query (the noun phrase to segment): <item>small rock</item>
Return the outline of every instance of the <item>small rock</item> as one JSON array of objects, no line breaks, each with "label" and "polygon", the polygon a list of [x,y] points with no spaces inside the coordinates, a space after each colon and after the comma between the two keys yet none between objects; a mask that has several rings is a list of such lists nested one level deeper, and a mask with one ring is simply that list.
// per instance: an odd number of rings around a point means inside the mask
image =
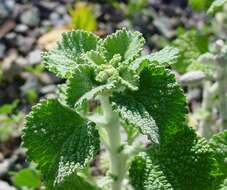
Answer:
[{"label": "small rock", "polygon": [[42,87],[40,90],[41,93],[43,94],[54,93],[56,90],[56,85],[49,85]]},{"label": "small rock", "polygon": [[206,75],[201,71],[190,71],[184,74],[180,77],[180,81],[183,86],[195,86],[201,84],[202,82],[206,77]]},{"label": "small rock", "polygon": [[15,1],[13,0],[8,0],[6,1],[0,1],[0,20],[7,18],[10,14],[10,12],[14,9]]},{"label": "small rock", "polygon": [[32,8],[28,10],[23,13],[22,14],[20,18],[20,20],[22,23],[32,27],[33,26],[35,26],[39,24],[40,19],[40,15],[39,10],[35,7]]},{"label": "small rock", "polygon": [[4,44],[0,44],[0,58],[3,58],[5,54],[6,46]]},{"label": "small rock", "polygon": [[62,22],[61,19],[60,15],[58,13],[54,12],[52,12],[49,17],[49,18],[51,22],[54,26],[58,26],[61,24],[58,24]]},{"label": "small rock", "polygon": [[35,39],[31,37],[25,37],[21,35],[18,35],[17,37],[17,41],[16,43],[20,51],[26,54],[27,53],[30,51],[35,41]]},{"label": "small rock", "polygon": [[28,58],[29,63],[32,65],[37,64],[41,62],[41,50],[37,49],[35,50],[33,50],[33,51],[29,53]]},{"label": "small rock", "polygon": [[48,20],[43,20],[42,22],[42,26],[46,27],[50,27],[52,25],[50,21]]},{"label": "small rock", "polygon": [[59,6],[55,9],[58,14],[63,15],[66,13],[67,13],[66,7],[61,5]]},{"label": "small rock", "polygon": [[28,30],[28,26],[24,24],[19,24],[15,27],[15,31],[19,33],[23,33],[27,31]]},{"label": "small rock", "polygon": [[11,32],[9,33],[5,36],[5,39],[10,43],[15,43],[15,42],[17,36],[15,32]]},{"label": "small rock", "polygon": [[11,186],[7,183],[3,181],[0,181],[0,190],[15,190],[17,189]]},{"label": "small rock", "polygon": [[29,63],[27,59],[21,56],[19,57],[15,60],[15,65],[16,63],[19,67],[23,68],[29,65]]}]

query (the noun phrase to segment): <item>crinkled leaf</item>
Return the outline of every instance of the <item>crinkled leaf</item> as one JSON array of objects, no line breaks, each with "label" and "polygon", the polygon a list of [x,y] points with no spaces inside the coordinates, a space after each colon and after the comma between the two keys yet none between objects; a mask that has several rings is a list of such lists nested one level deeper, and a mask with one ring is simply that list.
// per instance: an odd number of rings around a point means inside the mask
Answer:
[{"label": "crinkled leaf", "polygon": [[112,83],[109,83],[95,87],[89,91],[87,92],[82,96],[79,99],[75,104],[74,106],[79,113],[81,113],[81,114],[90,112],[90,110],[89,101],[95,98],[96,96],[101,95],[108,93],[110,93],[115,87],[116,86]]},{"label": "crinkled leaf", "polygon": [[179,55],[179,50],[177,48],[169,46],[168,46],[163,49],[157,52],[153,53],[149,55],[147,55],[137,59],[133,64],[132,68],[137,69],[139,68],[143,60],[147,60],[151,62],[158,62],[159,64],[163,64],[168,66],[176,63]]},{"label": "crinkled leaf", "polygon": [[70,177],[66,178],[64,182],[54,189],[55,190],[102,190],[97,187],[93,185],[86,181],[87,180],[79,176],[75,175],[72,176],[68,176]]},{"label": "crinkled leaf", "polygon": [[227,178],[227,131],[223,131],[225,132],[221,132],[213,136],[210,140],[210,145],[213,150],[214,150],[216,159],[218,161],[218,165],[222,173],[224,178]]},{"label": "crinkled leaf", "polygon": [[179,49],[179,57],[177,61],[174,65],[175,69],[179,72],[181,73],[185,73],[189,65],[195,60],[202,54],[208,52],[208,34],[200,31],[191,30],[186,32],[185,32],[179,36],[176,40],[173,41],[172,46],[173,46]]},{"label": "crinkled leaf", "polygon": [[57,47],[52,50],[48,52],[43,53],[43,59],[46,66],[50,71],[54,73],[58,76],[64,78],[65,78],[69,77],[78,64],[84,64],[84,60],[81,57],[81,55],[91,50],[96,50],[98,45],[99,38],[93,34],[82,30],[75,30],[75,31],[63,33],[62,38],[62,40],[58,43]]},{"label": "crinkled leaf", "polygon": [[115,96],[112,101],[114,102],[114,106],[116,110],[120,115],[123,120],[126,120],[126,122],[133,125],[138,128],[141,132],[142,134],[147,135],[148,135],[151,141],[155,143],[159,143],[159,137],[158,128],[154,120],[142,104],[136,101],[133,97],[129,96],[124,96],[120,95],[122,96]]},{"label": "crinkled leaf", "polygon": [[139,56],[142,50],[142,48],[144,44],[144,38],[143,38],[141,33],[137,32],[128,31],[125,29],[121,29],[123,30],[119,30],[113,34],[109,36],[103,41],[101,51],[103,51],[103,53],[108,62],[109,61],[117,54],[120,54],[122,58],[122,62],[127,63],[129,63]]},{"label": "crinkled leaf", "polygon": [[92,126],[79,117],[77,113],[62,105],[57,100],[51,99],[49,100],[41,101],[40,103],[33,107],[32,111],[27,118],[26,126],[23,130],[23,146],[27,148],[27,152],[29,159],[35,161],[38,165],[38,169],[40,169],[44,177],[47,186],[51,189],[56,187],[64,181],[64,179],[72,175],[76,175],[77,171],[85,166],[96,154],[99,149],[99,139],[97,130]]},{"label": "crinkled leaf", "polygon": [[84,57],[90,64],[100,65],[108,63],[107,62],[103,55],[97,51],[92,50],[88,52],[84,55]]},{"label": "crinkled leaf", "polygon": [[145,109],[149,114],[155,121],[159,129],[160,138],[167,138],[167,136],[181,126],[185,119],[185,113],[187,112],[186,107],[186,102],[185,97],[181,88],[176,81],[175,76],[171,71],[159,65],[155,65],[149,64],[149,66],[144,68],[140,75],[140,82],[138,91],[133,92],[128,90],[125,94],[127,96],[132,97],[139,103],[144,106]]},{"label": "crinkled leaf", "polygon": [[81,97],[87,92],[91,90],[93,86],[92,75],[93,77],[93,72],[91,68],[87,65],[82,65],[75,69],[75,70],[71,77],[67,80],[66,87],[66,104],[73,108],[75,104],[78,100]]},{"label": "crinkled leaf", "polygon": [[155,163],[155,161],[149,158],[149,156],[145,153],[140,153],[140,155],[135,158],[130,169],[130,180],[135,190],[173,190],[172,185],[169,183],[167,178],[164,173],[161,169],[158,163]]},{"label": "crinkled leaf", "polygon": [[227,0],[215,0],[211,5],[208,10],[207,13],[210,15],[212,15],[222,10],[223,7],[226,3],[227,5]]},{"label": "crinkled leaf", "polygon": [[168,142],[161,143],[160,147],[151,147],[147,152],[142,155],[137,156],[130,169],[130,177],[132,185],[135,187],[135,190],[163,190],[167,189],[176,190],[215,190],[215,178],[211,174],[214,166],[213,153],[209,146],[205,140],[197,137],[194,131],[186,127],[184,128],[182,127],[183,130],[179,131],[175,134],[172,135]]}]

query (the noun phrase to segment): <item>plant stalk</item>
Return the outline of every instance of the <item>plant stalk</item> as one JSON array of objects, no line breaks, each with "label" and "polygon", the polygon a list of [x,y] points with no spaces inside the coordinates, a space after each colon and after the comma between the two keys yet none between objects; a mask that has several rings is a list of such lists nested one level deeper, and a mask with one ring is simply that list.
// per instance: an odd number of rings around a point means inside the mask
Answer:
[{"label": "plant stalk", "polygon": [[218,87],[217,91],[219,96],[219,106],[221,122],[222,129],[225,130],[227,129],[227,98],[226,94],[227,80],[226,73],[227,69],[225,63],[218,63],[217,74],[217,81]]},{"label": "plant stalk", "polygon": [[205,110],[205,115],[202,119],[199,124],[198,132],[199,132],[201,136],[208,138],[210,138],[211,137],[213,133],[212,128],[213,123],[212,120],[212,115],[213,103],[212,105],[213,99],[212,101],[213,95],[210,89],[211,89],[211,83],[212,82],[208,81],[204,83],[203,96],[203,98],[201,107],[204,112]]},{"label": "plant stalk", "polygon": [[127,157],[123,152],[121,148],[122,148],[121,138],[120,133],[120,126],[121,128],[119,117],[117,113],[113,112],[111,104],[109,100],[109,96],[105,95],[101,95],[100,98],[101,105],[103,112],[103,117],[104,115],[106,125],[102,127],[106,130],[106,137],[105,141],[107,142],[103,143],[108,145],[107,150],[109,155],[110,167],[110,175],[112,179],[111,181],[110,188],[112,190],[121,190],[122,186],[122,183],[125,177],[127,170]]}]

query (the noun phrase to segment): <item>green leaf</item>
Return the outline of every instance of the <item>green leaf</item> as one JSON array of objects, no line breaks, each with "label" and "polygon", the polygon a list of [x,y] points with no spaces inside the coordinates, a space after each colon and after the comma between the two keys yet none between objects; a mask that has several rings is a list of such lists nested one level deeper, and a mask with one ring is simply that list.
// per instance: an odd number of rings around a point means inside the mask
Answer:
[{"label": "green leaf", "polygon": [[75,71],[72,75],[67,81],[66,86],[66,91],[65,93],[66,97],[66,101],[67,105],[73,108],[75,104],[79,99],[81,97],[87,92],[91,90],[93,86],[93,78],[92,80],[93,73],[92,68],[87,65],[80,65]]},{"label": "green leaf", "polygon": [[107,62],[103,55],[100,53],[96,51],[92,50],[88,52],[87,52],[84,57],[90,64],[99,65],[106,64]]},{"label": "green leaf", "polygon": [[128,121],[126,122],[132,125],[133,125],[138,128],[141,132],[143,134],[148,136],[152,142],[157,143],[159,143],[159,137],[158,128],[154,120],[147,111],[142,104],[136,101],[133,97],[119,95],[121,96],[116,96],[111,100],[114,102],[114,106],[116,110],[120,115],[122,119]]},{"label": "green leaf", "polygon": [[56,188],[53,190],[102,190],[97,187],[93,185],[88,182],[83,178],[79,176],[73,175],[74,176],[70,176],[65,179],[65,181]]},{"label": "green leaf", "polygon": [[69,9],[69,13],[71,17],[71,24],[74,29],[83,29],[87,31],[92,31],[96,30],[97,26],[97,22],[96,19],[95,14],[92,8],[93,8],[92,6],[87,3],[83,2],[76,2],[74,10],[73,8]]},{"label": "green leaf", "polygon": [[133,92],[128,90],[125,94],[127,96],[132,97],[139,103],[144,106],[145,109],[155,121],[159,129],[160,138],[167,138],[169,133],[170,134],[179,128],[185,120],[185,113],[187,112],[186,105],[186,100],[183,91],[179,85],[176,81],[175,76],[171,71],[159,65],[155,65],[149,64],[150,65],[144,68],[140,75],[140,82],[138,91]]},{"label": "green leaf", "polygon": [[101,46],[101,52],[102,50],[107,61],[109,61],[115,56],[113,55],[120,54],[121,56],[123,64],[124,63],[129,63],[136,59],[136,58],[140,56],[144,43],[144,38],[143,38],[141,33],[128,31],[124,29],[116,31],[114,34],[108,36],[103,42]]},{"label": "green leaf", "polygon": [[87,123],[79,117],[77,113],[62,105],[57,100],[52,99],[41,101],[40,103],[33,107],[32,111],[27,117],[26,127],[23,130],[23,145],[27,150],[28,158],[38,164],[38,169],[40,169],[44,177],[47,186],[51,189],[55,188],[59,184],[64,182],[64,179],[72,175],[76,175],[76,172],[85,166],[96,154],[99,149],[99,138],[97,130],[92,125]]},{"label": "green leaf", "polygon": [[176,190],[215,190],[215,178],[211,174],[214,168],[214,164],[213,153],[206,141],[206,140],[202,138],[198,138],[193,130],[185,126],[182,130],[172,135],[168,142],[161,143],[160,147],[152,147],[146,152],[141,155],[137,156],[130,169],[130,176],[131,182],[134,186],[136,190],[148,190],[152,189],[157,190],[163,190],[167,189]]},{"label": "green leaf", "polygon": [[164,173],[161,169],[158,163],[155,163],[155,161],[149,158],[147,154],[145,153],[140,153],[140,155],[135,158],[130,169],[130,179],[131,183],[135,189],[136,190],[173,190],[172,185],[169,183],[167,178]]},{"label": "green leaf", "polygon": [[15,185],[18,187],[24,187],[31,188],[35,188],[35,189],[40,187],[41,185],[41,178],[40,174],[36,171],[32,169],[28,168],[24,169],[23,169],[18,172],[14,174],[14,180],[13,180]]},{"label": "green leaf", "polygon": [[57,47],[52,50],[48,52],[43,53],[43,59],[46,66],[50,71],[54,73],[58,76],[63,78],[67,78],[71,75],[73,71],[77,66],[79,64],[84,64],[84,60],[81,57],[81,55],[91,50],[96,50],[98,46],[99,38],[93,34],[82,30],[75,30],[75,31],[63,33],[62,38],[62,40],[58,43]]},{"label": "green leaf", "polygon": [[19,100],[15,100],[10,104],[4,104],[4,105],[0,107],[0,114],[8,114],[12,113],[13,110],[18,106]]},{"label": "green leaf", "polygon": [[215,157],[218,163],[218,167],[224,178],[227,178],[227,130],[223,132],[221,132],[219,133],[214,135],[210,140],[210,145],[212,149],[213,149],[215,153]]},{"label": "green leaf", "polygon": [[173,46],[179,49],[179,57],[177,61],[174,65],[174,67],[177,71],[181,73],[185,73],[189,65],[199,57],[200,55],[205,53],[208,52],[208,35],[207,33],[202,31],[191,30],[189,31],[184,33],[180,35],[179,36],[176,40],[173,41],[172,46]]},{"label": "green leaf", "polygon": [[221,11],[224,5],[227,4],[227,0],[215,0],[211,5],[208,10],[207,12],[209,15],[213,15],[218,12]]},{"label": "green leaf", "polygon": [[189,0],[189,4],[191,5],[192,9],[196,11],[200,11],[207,10],[214,0]]},{"label": "green leaf", "polygon": [[90,108],[89,103],[90,100],[94,100],[94,99],[96,96],[110,93],[115,87],[116,86],[112,83],[109,83],[95,87],[89,91],[84,94],[84,95],[80,97],[78,101],[76,102],[75,107],[78,113],[79,112],[81,114],[86,114],[90,112]]},{"label": "green leaf", "polygon": [[162,64],[168,66],[176,63],[178,59],[179,55],[179,50],[177,48],[169,46],[166,47],[159,51],[142,57],[137,59],[131,68],[138,69],[142,63],[143,60],[148,60],[150,62],[159,62],[157,63]]}]

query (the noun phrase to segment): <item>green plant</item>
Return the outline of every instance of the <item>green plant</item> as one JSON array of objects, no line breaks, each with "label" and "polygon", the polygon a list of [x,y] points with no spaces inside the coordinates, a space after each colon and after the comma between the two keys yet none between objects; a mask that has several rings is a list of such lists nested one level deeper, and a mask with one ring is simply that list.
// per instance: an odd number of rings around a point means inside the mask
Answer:
[{"label": "green plant", "polygon": [[208,9],[214,0],[202,0],[204,1],[198,0],[189,0],[188,2],[190,6],[191,6],[193,10],[199,11],[206,10]]},{"label": "green plant", "polygon": [[[179,54],[178,49],[167,47],[160,51],[147,56],[140,56],[145,41],[139,32],[133,32],[122,29],[102,40],[93,34],[80,30],[64,33],[62,40],[55,49],[43,54],[43,58],[47,68],[58,76],[67,80],[65,84],[60,85],[56,99],[43,100],[35,106],[27,117],[26,126],[23,130],[23,145],[27,150],[28,158],[38,164],[38,169],[40,169],[47,189],[74,190],[93,190],[108,189],[115,190],[130,189],[130,185],[136,190],[159,190],[163,189],[198,190],[216,190],[223,182],[226,177],[222,167],[218,167],[216,155],[217,146],[225,146],[225,139],[221,136],[224,143],[214,140],[212,146],[204,139],[197,136],[194,130],[186,126],[185,119],[187,111],[185,97],[182,90],[176,81],[174,75],[167,67],[175,63]],[[102,153],[100,149],[100,143],[104,145],[108,158],[108,171],[104,176],[104,182],[97,176],[91,174],[89,169],[90,163],[93,159],[98,159],[97,155]],[[225,157],[220,154],[220,163],[224,161]]]},{"label": "green plant", "polygon": [[179,34],[177,38],[171,43],[172,45],[173,46],[179,49],[180,53],[179,59],[178,60],[174,65],[173,67],[180,73],[184,73],[190,69],[188,67],[202,54],[208,52],[208,35],[206,31],[200,31],[192,29],[190,29],[192,30],[179,32]]},{"label": "green plant", "polygon": [[[185,83],[190,80],[189,86],[203,83],[203,98],[201,108],[195,112],[194,116],[200,121],[199,131],[204,137],[211,138],[212,134],[218,131],[227,130],[227,88],[226,90],[227,76],[226,74],[227,70],[227,47],[222,40],[218,40],[213,46],[209,52],[200,56],[194,63],[189,66],[190,70],[195,71],[199,71],[204,75],[201,78],[195,77],[195,73],[189,77],[183,77],[188,74],[186,74],[181,77],[185,78]],[[218,110],[218,116],[215,112],[215,110]],[[196,79],[196,81],[193,81],[192,78]]]},{"label": "green plant", "polygon": [[41,187],[41,183],[40,172],[39,172],[32,168],[26,168],[14,173],[12,173],[13,177],[13,181],[15,186],[22,188],[26,187],[27,188],[37,189]]},{"label": "green plant", "polygon": [[81,2],[77,2],[74,8],[70,8],[69,13],[71,17],[71,27],[74,29],[82,29],[90,32],[95,31],[97,27],[97,23],[95,15],[91,5],[87,4],[89,3]]},{"label": "green plant", "polygon": [[18,100],[14,100],[13,102],[9,104],[5,104],[1,106],[0,107],[0,142],[4,142],[8,140],[14,133],[19,133],[18,129],[17,128],[23,121],[23,117],[24,117],[23,113],[15,113],[14,111],[17,107],[19,102]]}]

